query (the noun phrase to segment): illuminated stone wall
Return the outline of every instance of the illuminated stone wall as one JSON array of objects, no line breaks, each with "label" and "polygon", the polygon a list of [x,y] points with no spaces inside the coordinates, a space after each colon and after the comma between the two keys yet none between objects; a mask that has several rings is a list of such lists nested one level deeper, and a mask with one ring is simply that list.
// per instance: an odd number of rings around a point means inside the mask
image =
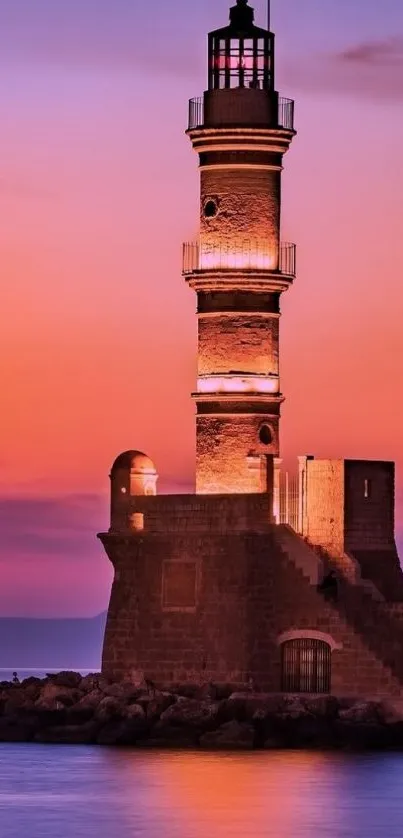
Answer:
[{"label": "illuminated stone wall", "polygon": [[279,376],[279,322],[278,315],[219,313],[215,316],[207,315],[199,315],[198,330],[198,375],[207,375],[234,371]]},{"label": "illuminated stone wall", "polygon": [[[201,216],[200,237],[202,246],[216,248],[229,246],[233,250],[239,243],[239,249],[247,242],[251,242],[252,256],[251,267],[253,267],[253,251],[255,247],[269,257],[266,267],[277,268],[280,221],[280,171],[271,171],[254,166],[247,169],[235,166],[231,168],[213,168],[201,171]],[[216,201],[218,210],[217,215],[210,218],[205,216],[204,209],[206,202],[210,199]],[[261,264],[256,260],[255,267]]]},{"label": "illuminated stone wall", "polygon": [[[201,494],[216,493],[225,493],[260,492],[266,489],[265,475],[255,464],[250,455],[275,456],[278,448],[278,418],[261,414],[233,415],[229,413],[221,415],[197,415],[197,448],[196,491]],[[260,442],[259,431],[263,424],[270,427],[273,438],[272,444],[266,446]]]},{"label": "illuminated stone wall", "polygon": [[306,476],[304,504],[304,520],[303,533],[313,544],[320,545],[333,557],[342,557],[344,550],[344,460],[331,460],[313,459],[306,462]]},{"label": "illuminated stone wall", "polygon": [[[279,692],[281,680],[281,651],[277,641],[286,632],[324,632],[330,635],[335,646],[332,656],[332,693],[343,696],[402,696],[403,667],[398,659],[391,667],[382,660],[382,645],[401,638],[399,624],[379,626],[370,598],[362,599],[361,591],[336,605],[327,603],[296,566],[277,536],[279,529],[264,523],[263,497],[213,499],[185,496],[176,498],[137,498],[135,504],[144,514],[145,528],[142,534],[115,533],[103,534],[101,538],[115,571],[106,631],[103,658],[103,671],[109,678],[142,680],[146,676],[162,686],[188,682],[227,682],[246,685],[252,680],[257,689]],[[230,506],[233,501],[233,520],[238,520],[238,531],[232,530]],[[220,522],[220,509],[228,526],[227,533]]]}]

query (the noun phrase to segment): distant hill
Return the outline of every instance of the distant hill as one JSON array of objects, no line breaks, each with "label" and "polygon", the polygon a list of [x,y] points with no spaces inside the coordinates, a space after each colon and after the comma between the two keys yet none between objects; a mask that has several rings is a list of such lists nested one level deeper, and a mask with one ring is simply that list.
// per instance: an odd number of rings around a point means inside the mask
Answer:
[{"label": "distant hill", "polygon": [[47,669],[100,669],[102,646],[106,617],[106,612],[94,618],[84,619],[46,619],[0,618],[0,668],[21,669],[27,668]]}]

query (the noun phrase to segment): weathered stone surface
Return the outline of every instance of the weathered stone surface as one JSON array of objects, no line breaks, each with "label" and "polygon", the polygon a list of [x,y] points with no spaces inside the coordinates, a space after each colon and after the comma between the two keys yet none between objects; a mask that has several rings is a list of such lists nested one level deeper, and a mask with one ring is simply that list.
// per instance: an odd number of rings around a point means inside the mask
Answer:
[{"label": "weathered stone surface", "polygon": [[64,687],[77,688],[80,684],[82,680],[82,676],[78,673],[71,671],[64,671],[59,673],[47,675],[49,682],[59,687]]},{"label": "weathered stone surface", "polygon": [[140,689],[130,682],[118,682],[120,683],[111,684],[103,687],[103,691],[104,695],[119,699],[121,702],[125,701],[129,702],[132,700],[137,700],[142,693],[141,689]]},{"label": "weathered stone surface", "polygon": [[240,723],[234,720],[226,723],[216,730],[208,732],[200,737],[200,743],[201,747],[212,748],[239,748],[252,749],[254,742],[254,729],[252,725],[245,723]]},{"label": "weathered stone surface", "polygon": [[124,711],[124,705],[116,698],[106,696],[101,701],[95,711],[95,717],[97,721],[105,723],[113,719],[121,717]]},{"label": "weathered stone surface", "polygon": [[96,741],[98,726],[95,722],[90,722],[86,724],[76,725],[69,725],[47,728],[41,730],[34,735],[34,741],[42,743],[65,744],[91,744]]},{"label": "weathered stone surface", "polygon": [[76,688],[57,684],[52,681],[45,684],[40,693],[39,697],[35,703],[35,706],[39,708],[50,709],[59,709],[62,707],[68,707],[77,703],[81,699],[81,694]]},{"label": "weathered stone surface", "polygon": [[377,702],[360,702],[352,705],[350,708],[339,711],[339,717],[341,721],[353,723],[356,725],[363,724],[377,724],[380,722],[382,715],[381,705]]},{"label": "weathered stone surface", "polygon": [[218,714],[219,706],[218,702],[200,701],[193,699],[180,698],[161,714],[161,721],[165,724],[180,726],[194,727],[202,729],[206,729],[214,723]]},{"label": "weathered stone surface", "polygon": [[148,726],[144,715],[133,716],[120,721],[113,721],[109,722],[100,729],[97,736],[97,742],[101,745],[134,745],[140,740],[144,740],[148,732]]},{"label": "weathered stone surface", "polygon": [[152,722],[154,720],[159,718],[163,712],[176,702],[177,697],[168,692],[159,692],[161,693],[156,693],[154,697],[142,695],[136,702],[143,708],[148,720]]}]

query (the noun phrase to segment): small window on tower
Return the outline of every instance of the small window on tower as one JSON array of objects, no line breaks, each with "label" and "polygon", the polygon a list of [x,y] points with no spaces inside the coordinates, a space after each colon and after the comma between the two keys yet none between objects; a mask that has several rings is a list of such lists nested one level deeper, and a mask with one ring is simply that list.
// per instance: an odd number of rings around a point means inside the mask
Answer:
[{"label": "small window on tower", "polygon": [[372,481],[369,479],[365,479],[364,482],[364,497],[367,499],[371,497]]},{"label": "small window on tower", "polygon": [[207,200],[204,206],[204,214],[206,218],[212,218],[216,216],[218,212],[218,207],[216,201],[215,201],[211,199]]},{"label": "small window on tower", "polygon": [[273,440],[272,432],[269,426],[267,425],[263,425],[260,430],[259,435],[260,442],[264,445],[267,446],[271,445],[271,444]]}]

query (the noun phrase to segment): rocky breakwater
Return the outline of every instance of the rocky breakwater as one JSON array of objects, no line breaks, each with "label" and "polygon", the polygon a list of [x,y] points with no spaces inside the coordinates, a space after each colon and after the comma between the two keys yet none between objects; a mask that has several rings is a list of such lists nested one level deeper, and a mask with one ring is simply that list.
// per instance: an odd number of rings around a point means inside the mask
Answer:
[{"label": "rocky breakwater", "polygon": [[67,744],[89,744],[152,747],[231,749],[315,748],[320,749],[403,749],[403,708],[386,702],[343,700],[328,696],[279,695],[236,691],[233,685],[208,684],[178,686],[170,691],[127,683],[112,683],[98,675],[83,676],[73,672],[63,672],[43,679],[29,678],[19,684],[0,682],[0,742],[29,742]]}]

